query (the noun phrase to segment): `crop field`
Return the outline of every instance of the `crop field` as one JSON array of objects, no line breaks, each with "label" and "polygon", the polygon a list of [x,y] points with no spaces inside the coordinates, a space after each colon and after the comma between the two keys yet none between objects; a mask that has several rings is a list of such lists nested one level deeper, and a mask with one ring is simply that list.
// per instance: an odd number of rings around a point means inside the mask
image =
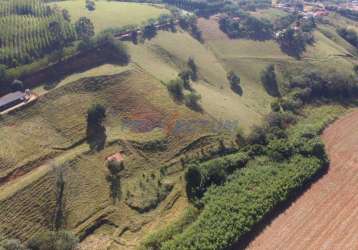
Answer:
[{"label": "crop field", "polygon": [[48,8],[42,1],[38,0],[25,1],[19,0],[5,0],[0,2],[0,63],[13,67],[22,64],[28,63],[42,56],[52,50],[56,42],[56,39],[49,28],[50,23],[57,22],[60,24],[60,32],[66,42],[70,42],[75,40],[76,35],[73,27],[64,19],[62,15]]},{"label": "crop field", "polygon": [[249,249],[322,249],[356,249],[358,242],[357,234],[358,226],[358,201],[357,197],[358,187],[358,159],[356,153],[358,149],[358,111],[356,110],[338,120],[327,128],[323,133],[322,138],[325,143],[327,152],[330,159],[330,166],[327,174],[324,176],[307,191],[282,214],[277,217],[251,244]]},{"label": "crop field", "polygon": [[163,7],[158,5],[159,6],[144,4],[100,0],[95,2],[97,8],[93,11],[87,10],[85,0],[67,0],[58,2],[50,3],[51,6],[57,5],[61,8],[69,10],[70,16],[73,23],[83,16],[90,18],[94,25],[96,34],[97,33],[108,28],[114,28],[129,25],[138,25],[152,18],[156,18],[163,14],[169,14],[169,11]]}]

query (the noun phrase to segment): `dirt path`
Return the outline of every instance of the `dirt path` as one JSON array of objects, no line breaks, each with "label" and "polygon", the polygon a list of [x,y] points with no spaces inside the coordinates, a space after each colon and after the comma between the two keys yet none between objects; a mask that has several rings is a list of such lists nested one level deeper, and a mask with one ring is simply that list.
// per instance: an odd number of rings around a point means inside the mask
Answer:
[{"label": "dirt path", "polygon": [[269,225],[264,230],[249,246],[249,249],[291,249],[300,249],[305,250],[312,249],[316,250],[320,249],[339,250],[353,250],[358,249],[358,111],[356,110],[335,122],[324,131],[322,138],[325,143],[326,147],[331,163],[328,173],[317,182],[284,212],[280,215]]}]

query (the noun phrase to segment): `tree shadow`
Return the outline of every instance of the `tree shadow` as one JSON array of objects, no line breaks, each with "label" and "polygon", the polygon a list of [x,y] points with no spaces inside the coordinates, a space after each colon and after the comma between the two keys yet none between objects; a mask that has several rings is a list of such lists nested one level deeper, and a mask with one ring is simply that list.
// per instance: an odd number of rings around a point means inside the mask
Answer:
[{"label": "tree shadow", "polygon": [[243,95],[243,90],[241,86],[239,85],[234,85],[236,86],[231,86],[231,90],[237,94],[241,96]]}]

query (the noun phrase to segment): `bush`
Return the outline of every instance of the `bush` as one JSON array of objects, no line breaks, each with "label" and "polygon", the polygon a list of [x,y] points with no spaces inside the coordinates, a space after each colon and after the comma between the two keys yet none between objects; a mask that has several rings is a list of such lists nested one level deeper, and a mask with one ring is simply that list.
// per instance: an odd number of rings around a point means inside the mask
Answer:
[{"label": "bush", "polygon": [[273,64],[267,66],[266,69],[261,72],[261,81],[264,87],[268,94],[269,94],[276,97],[280,96],[280,94],[276,77],[275,69]]},{"label": "bush", "polygon": [[182,100],[183,96],[183,81],[180,79],[174,79],[176,80],[172,80],[167,83],[167,88],[170,94],[177,100]]},{"label": "bush", "polygon": [[202,97],[198,94],[194,92],[190,92],[184,96],[184,101],[186,106],[194,110],[199,111],[201,110],[201,106],[200,106],[199,102],[201,98]]},{"label": "bush", "polygon": [[187,64],[191,72],[191,78],[194,82],[195,81],[198,79],[198,69],[196,64],[193,58],[190,57],[188,60]]},{"label": "bush", "polygon": [[358,37],[357,32],[354,31],[356,30],[344,28],[338,28],[337,31],[338,34],[348,42],[355,47],[358,48]]}]

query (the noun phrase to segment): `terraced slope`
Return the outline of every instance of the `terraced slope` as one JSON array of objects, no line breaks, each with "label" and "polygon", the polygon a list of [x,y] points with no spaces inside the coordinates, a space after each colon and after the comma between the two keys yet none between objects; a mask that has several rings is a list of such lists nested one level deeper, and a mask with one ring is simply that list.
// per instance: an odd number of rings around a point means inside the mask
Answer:
[{"label": "terraced slope", "polygon": [[[35,233],[51,227],[55,208],[55,165],[64,165],[66,182],[65,193],[66,228],[73,230],[82,237],[95,231],[100,234],[105,231],[107,236],[112,234],[118,240],[122,240],[125,247],[137,244],[136,238],[152,227],[175,218],[175,209],[171,213],[170,207],[185,206],[186,201],[181,188],[179,178],[165,175],[166,172],[180,170],[180,165],[175,165],[171,171],[169,161],[194,142],[212,134],[210,127],[212,119],[204,114],[193,112],[184,106],[173,103],[164,85],[140,69],[131,69],[115,75],[86,78],[61,86],[44,95],[32,106],[1,118],[0,128],[2,139],[0,159],[0,173],[3,178],[0,184],[0,234],[25,240],[29,239]],[[107,107],[106,127],[107,131],[107,144],[105,149],[97,153],[89,153],[88,145],[84,142],[86,126],[86,110],[94,103],[101,103]],[[121,175],[122,197],[114,207],[110,197],[109,184],[106,179],[108,171],[105,165],[106,157],[120,151],[124,153],[125,161],[125,170]],[[176,130],[177,121],[208,121],[208,127],[202,127],[198,130]],[[168,169],[160,171],[163,165],[169,165]]]},{"label": "terraced slope", "polygon": [[331,162],[328,173],[324,176],[307,191],[283,213],[276,218],[250,245],[248,249],[343,249],[357,249],[358,243],[357,233],[358,227],[358,157],[357,153],[358,147],[358,112],[357,110],[340,119],[326,129],[323,134],[322,138],[326,145],[326,149]]}]

